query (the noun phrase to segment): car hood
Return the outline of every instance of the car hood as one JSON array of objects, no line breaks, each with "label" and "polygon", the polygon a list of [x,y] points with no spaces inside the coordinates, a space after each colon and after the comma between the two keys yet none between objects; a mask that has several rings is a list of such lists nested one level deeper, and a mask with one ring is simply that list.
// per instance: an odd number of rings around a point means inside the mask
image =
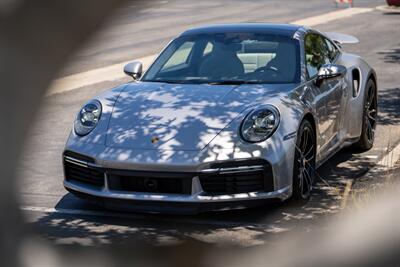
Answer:
[{"label": "car hood", "polygon": [[115,103],[109,122],[105,146],[135,149],[152,149],[176,151],[181,150],[202,150],[223,129],[242,112],[252,104],[256,103],[259,99],[264,98],[266,94],[271,95],[282,91],[279,86],[249,85],[213,85],[201,84],[197,85],[189,84],[171,84],[147,82],[131,83],[123,90]]}]

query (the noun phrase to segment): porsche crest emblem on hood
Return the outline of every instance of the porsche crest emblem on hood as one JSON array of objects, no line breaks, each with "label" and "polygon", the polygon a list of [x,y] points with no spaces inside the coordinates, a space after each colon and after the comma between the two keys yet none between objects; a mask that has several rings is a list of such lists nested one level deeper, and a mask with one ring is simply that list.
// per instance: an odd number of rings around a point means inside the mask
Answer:
[{"label": "porsche crest emblem on hood", "polygon": [[158,143],[160,139],[158,138],[160,137],[152,137],[151,139],[151,143],[154,144]]}]

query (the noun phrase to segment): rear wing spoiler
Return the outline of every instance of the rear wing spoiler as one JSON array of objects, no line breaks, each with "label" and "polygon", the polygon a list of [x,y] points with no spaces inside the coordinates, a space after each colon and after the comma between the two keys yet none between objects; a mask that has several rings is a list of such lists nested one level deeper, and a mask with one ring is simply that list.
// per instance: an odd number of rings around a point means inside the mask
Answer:
[{"label": "rear wing spoiler", "polygon": [[355,37],[350,35],[338,33],[332,32],[325,32],[324,34],[333,41],[340,46],[343,44],[355,44],[359,42],[359,40]]}]

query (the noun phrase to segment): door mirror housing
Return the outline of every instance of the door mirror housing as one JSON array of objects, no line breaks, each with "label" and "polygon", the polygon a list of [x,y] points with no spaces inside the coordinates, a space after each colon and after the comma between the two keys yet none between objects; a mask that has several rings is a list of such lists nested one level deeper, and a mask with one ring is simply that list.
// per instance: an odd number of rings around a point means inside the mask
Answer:
[{"label": "door mirror housing", "polygon": [[124,68],[124,73],[129,76],[131,76],[134,80],[138,80],[142,75],[142,63],[138,61],[133,61],[133,62],[126,64]]},{"label": "door mirror housing", "polygon": [[325,64],[321,66],[318,72],[317,79],[316,81],[318,86],[319,85],[321,84],[323,80],[325,80],[338,77],[342,77],[346,74],[347,70],[345,66],[334,64]]}]

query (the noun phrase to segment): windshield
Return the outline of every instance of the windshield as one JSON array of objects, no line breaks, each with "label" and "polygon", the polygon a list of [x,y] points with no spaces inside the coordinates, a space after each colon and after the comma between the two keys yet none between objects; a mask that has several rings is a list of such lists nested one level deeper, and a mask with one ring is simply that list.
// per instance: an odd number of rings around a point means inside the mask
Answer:
[{"label": "windshield", "polygon": [[295,83],[300,81],[300,66],[298,41],[288,37],[258,33],[214,33],[185,36],[175,39],[156,60],[142,79],[142,81],[176,83],[201,83],[216,84],[269,83]]}]

